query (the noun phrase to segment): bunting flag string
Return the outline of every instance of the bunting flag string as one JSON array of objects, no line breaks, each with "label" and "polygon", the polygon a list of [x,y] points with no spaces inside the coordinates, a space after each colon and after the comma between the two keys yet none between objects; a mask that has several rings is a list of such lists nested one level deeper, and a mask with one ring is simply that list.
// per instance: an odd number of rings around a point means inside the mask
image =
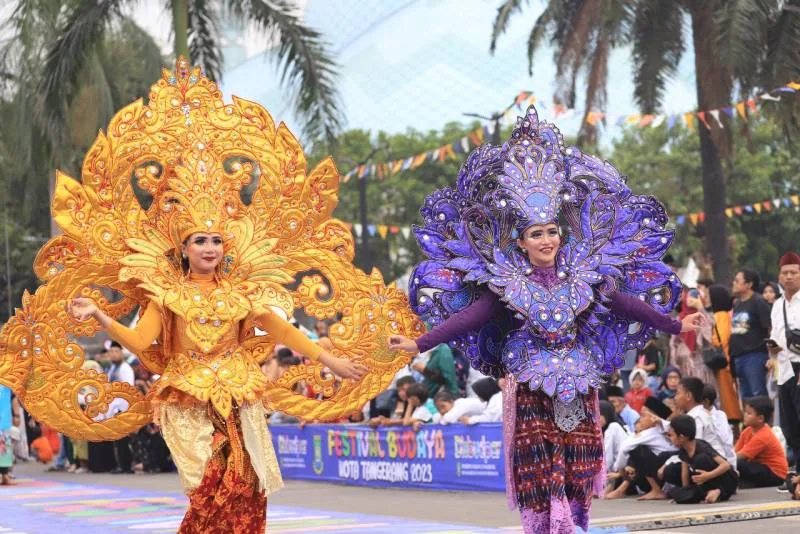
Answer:
[{"label": "bunting flag string", "polygon": [[[747,118],[747,113],[757,113],[759,104],[763,102],[777,102],[781,101],[780,93],[797,93],[800,89],[800,83],[791,82],[743,101],[718,108],[683,113],[647,115],[633,114],[618,116],[608,122],[616,126],[633,125],[639,128],[649,127],[658,127],[666,122],[667,128],[671,129],[682,121],[689,129],[694,129],[698,122],[708,129],[725,127],[721,119],[723,114],[732,119],[736,117],[743,119]],[[585,121],[592,125],[599,125],[604,118],[608,118],[608,113],[601,111],[591,111],[586,114]],[[555,118],[573,110],[557,106]]]},{"label": "bunting flag string", "polygon": [[[769,213],[776,210],[790,208],[794,207],[795,210],[800,210],[800,195],[796,194],[783,198],[774,198],[750,204],[745,204],[727,207],[725,210],[725,215],[730,218],[746,215]],[[701,212],[677,215],[674,219],[675,223],[680,226],[686,225],[688,223],[694,226],[705,221],[705,213]]]},{"label": "bunting flag string", "polygon": [[[726,217],[731,218],[746,215],[754,215],[770,213],[791,208],[800,211],[800,194],[795,194],[784,198],[773,198],[758,202],[727,207],[725,211]],[[411,238],[412,226],[382,225],[378,224],[374,225],[370,224],[366,229],[369,236],[384,239],[397,235],[401,236],[406,240]],[[705,221],[705,212],[696,212],[678,215],[672,218],[677,225],[683,226],[688,223],[694,226],[701,224]],[[361,224],[345,222],[346,227],[355,234],[356,239],[360,239],[364,230]]]},{"label": "bunting flag string", "polygon": [[[363,179],[370,177],[381,179],[399,172],[414,169],[426,162],[441,162],[451,159],[457,159],[461,155],[466,155],[472,148],[482,145],[486,139],[491,138],[494,126],[492,123],[485,123],[454,142],[402,159],[379,163],[364,163],[354,168],[342,175],[342,181],[346,183],[354,176]],[[521,91],[501,113],[499,120],[501,126],[506,126],[516,120],[516,113],[512,111],[514,107],[523,107],[537,102],[536,97],[529,91]]]},{"label": "bunting flag string", "polygon": [[[746,215],[754,215],[770,213],[779,210],[790,208],[800,211],[800,193],[783,198],[773,198],[758,202],[727,207],[725,211],[726,217],[731,218]],[[369,236],[385,239],[398,234],[407,240],[411,238],[412,226],[406,226],[371,224],[366,229]],[[694,226],[701,224],[705,221],[705,213],[701,212],[676,215],[673,219],[677,225],[682,226],[688,223]],[[361,224],[345,222],[346,227],[355,234],[356,239],[360,239],[364,230]]]},{"label": "bunting flag string", "polygon": [[[612,120],[605,111],[591,111],[585,114],[585,121],[594,126],[601,125],[605,119],[613,126],[634,126],[638,128],[652,127],[656,128],[664,124],[670,129],[682,123],[693,131],[700,123],[707,129],[725,127],[721,119],[725,115],[730,119],[737,117],[745,119],[749,113],[758,113],[758,105],[763,102],[777,102],[781,100],[780,93],[797,93],[800,89],[800,83],[792,82],[741,102],[715,109],[669,114],[632,114],[616,116]],[[380,180],[403,171],[415,169],[426,162],[441,162],[458,158],[491,137],[493,124],[485,123],[460,139],[448,144],[406,158],[386,162],[361,164],[342,175],[343,182],[347,182],[354,176],[363,179],[374,177]],[[556,119],[566,119],[578,113],[576,109],[554,104],[552,108],[534,96],[532,91],[522,91],[514,97],[512,102],[500,115],[499,121],[501,126],[506,126],[515,122],[517,113],[515,109],[522,110],[533,103]]]}]

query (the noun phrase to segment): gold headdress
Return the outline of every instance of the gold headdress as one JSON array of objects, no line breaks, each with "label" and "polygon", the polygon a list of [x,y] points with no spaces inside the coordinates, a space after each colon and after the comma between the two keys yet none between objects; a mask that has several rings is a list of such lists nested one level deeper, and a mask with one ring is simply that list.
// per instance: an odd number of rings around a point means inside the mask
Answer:
[{"label": "gold headdress", "polygon": [[[264,399],[276,409],[309,419],[336,418],[359,409],[367,400],[383,390],[407,357],[386,351],[385,338],[392,333],[417,334],[423,330],[400,290],[385,285],[379,272],[366,274],[353,267],[353,238],[344,224],[330,217],[336,205],[339,175],[331,159],[326,159],[307,175],[303,148],[283,124],[276,127],[269,113],[259,105],[236,97],[226,105],[216,85],[180,57],[174,72],[165,70],[150,92],[147,106],[139,99],[116,113],[105,133],[100,132],[85,158],[80,182],[58,172],[51,213],[64,234],[51,239],[39,252],[33,269],[46,284],[23,298],[23,306],[0,332],[0,382],[14,389],[33,416],[70,436],[92,440],[115,439],[131,432],[151,419],[149,402],[130,385],[108,382],[103,375],[81,369],[83,350],[72,339],[96,334],[100,327],[93,321],[79,324],[64,311],[68,301],[78,295],[92,297],[107,314],[119,319],[150,300],[190,321],[188,334],[201,347],[210,347],[224,334],[225,326],[254,312],[280,311],[290,317],[298,306],[317,319],[343,318],[329,329],[334,354],[358,360],[370,369],[362,381],[337,383],[322,372],[320,365],[298,366],[269,386]],[[222,234],[225,252],[214,299],[194,299],[180,266],[180,244],[194,232]],[[259,362],[272,354],[274,339],[249,336],[243,346]],[[162,373],[171,356],[156,344],[139,357],[153,372]],[[128,400],[129,410],[100,423],[94,420],[115,396]],[[303,379],[323,393],[323,400],[309,400],[292,392],[294,384]],[[83,408],[78,405],[78,393],[90,391]]]}]

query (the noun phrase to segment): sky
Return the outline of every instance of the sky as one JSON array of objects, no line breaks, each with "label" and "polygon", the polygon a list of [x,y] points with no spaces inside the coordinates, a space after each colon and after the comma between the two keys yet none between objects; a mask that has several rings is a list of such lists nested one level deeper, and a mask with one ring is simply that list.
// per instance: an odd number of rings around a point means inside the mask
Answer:
[{"label": "sky", "polygon": [[[520,91],[530,90],[546,105],[552,101],[555,76],[552,49],[542,49],[535,57],[533,76],[528,75],[526,44],[529,31],[542,8],[543,2],[532,2],[518,14],[500,40],[495,55],[489,55],[490,30],[499,0],[303,0],[297,4],[305,23],[321,32],[340,67],[339,86],[348,128],[392,132],[439,130],[450,121],[467,121],[464,112],[488,114],[505,108]],[[285,121],[292,130],[299,134],[298,121],[292,114],[291,96],[280,84],[269,37],[261,35],[249,28],[237,28],[223,21],[222,25],[225,48],[225,66],[221,87],[228,100],[232,94],[264,104],[277,119]],[[629,50],[619,50],[612,54],[609,68],[608,109],[604,110],[612,117],[637,112],[632,98],[633,86]],[[687,50],[677,77],[669,82],[662,110],[667,113],[690,111],[696,107],[692,50]],[[150,32],[165,52],[171,50],[171,30],[160,0],[147,0],[139,4],[130,15]],[[581,103],[574,117],[559,117],[558,124],[565,134],[577,133],[583,109]],[[539,113],[547,119],[552,110],[546,108]]]}]

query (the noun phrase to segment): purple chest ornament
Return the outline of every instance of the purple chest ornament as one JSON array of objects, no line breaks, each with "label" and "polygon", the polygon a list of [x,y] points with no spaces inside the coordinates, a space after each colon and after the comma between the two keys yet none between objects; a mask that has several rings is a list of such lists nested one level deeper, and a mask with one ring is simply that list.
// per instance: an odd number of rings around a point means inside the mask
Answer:
[{"label": "purple chest ornament", "polygon": [[[680,280],[660,261],[671,243],[674,233],[665,227],[668,221],[663,205],[653,197],[632,195],[624,177],[609,163],[564,146],[562,136],[554,126],[539,120],[535,109],[531,106],[502,147],[484,145],[473,150],[459,172],[456,187],[439,189],[428,196],[421,210],[424,225],[413,229],[418,242],[428,259],[414,267],[409,290],[413,310],[434,327],[473,304],[487,288],[499,297],[505,309],[477,329],[452,340],[451,345],[464,353],[477,370],[496,377],[508,375],[556,399],[555,411],[566,410],[622,364],[625,350],[642,347],[655,330],[609,308],[610,296],[615,292],[641,299],[661,313],[672,311],[680,296]],[[566,232],[553,268],[534,268],[515,240],[530,225],[557,222]]]}]

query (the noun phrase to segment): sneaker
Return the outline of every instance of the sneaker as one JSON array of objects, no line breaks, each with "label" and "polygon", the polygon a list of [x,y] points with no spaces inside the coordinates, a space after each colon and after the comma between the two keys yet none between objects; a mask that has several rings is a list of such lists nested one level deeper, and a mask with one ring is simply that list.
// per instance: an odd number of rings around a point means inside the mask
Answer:
[{"label": "sneaker", "polygon": [[73,472],[76,474],[84,474],[89,472],[89,470],[87,468],[83,467],[79,467]]}]

